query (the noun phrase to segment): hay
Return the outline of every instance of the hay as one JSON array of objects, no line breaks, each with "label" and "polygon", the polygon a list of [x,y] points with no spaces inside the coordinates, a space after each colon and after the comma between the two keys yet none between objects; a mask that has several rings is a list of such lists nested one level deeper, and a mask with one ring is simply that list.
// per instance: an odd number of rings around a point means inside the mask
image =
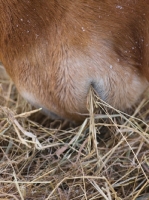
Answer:
[{"label": "hay", "polygon": [[[147,101],[147,97],[142,100],[131,116],[114,109],[100,100],[92,89],[88,98],[88,107],[90,114],[90,118],[86,119],[80,126],[74,126],[74,124],[64,121],[57,120],[53,121],[40,114],[38,110],[31,107],[25,100],[20,97],[11,81],[2,75],[0,82],[1,82],[0,93],[0,186],[0,199],[6,200],[10,199],[21,200],[88,200],[136,200],[140,200],[149,199],[148,194],[149,190],[149,138],[148,131],[149,113]],[[113,114],[109,114],[109,109],[113,109],[112,113]],[[99,107],[102,112],[97,111]]]}]

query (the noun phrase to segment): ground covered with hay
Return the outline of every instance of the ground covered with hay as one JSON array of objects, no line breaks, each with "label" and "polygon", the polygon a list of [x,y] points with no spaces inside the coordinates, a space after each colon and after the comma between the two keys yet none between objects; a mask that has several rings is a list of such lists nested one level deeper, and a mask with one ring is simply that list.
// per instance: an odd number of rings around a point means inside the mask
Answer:
[{"label": "ground covered with hay", "polygon": [[[88,99],[88,108],[91,115],[81,125],[77,126],[66,121],[58,120],[53,121],[40,114],[39,110],[31,107],[26,101],[21,98],[12,82],[3,74],[1,67],[0,72],[0,165],[0,200],[94,200],[149,200],[149,117],[148,94],[133,111],[131,116],[113,109],[112,114],[108,114],[109,106],[99,100],[96,96],[94,92],[90,93]],[[99,107],[102,113],[95,112]]]}]

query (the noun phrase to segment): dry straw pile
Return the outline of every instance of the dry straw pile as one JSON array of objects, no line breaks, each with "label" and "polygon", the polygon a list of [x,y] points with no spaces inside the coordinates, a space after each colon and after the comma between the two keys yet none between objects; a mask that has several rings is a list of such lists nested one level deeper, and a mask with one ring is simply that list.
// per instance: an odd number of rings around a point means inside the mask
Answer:
[{"label": "dry straw pile", "polygon": [[[82,124],[77,127],[70,123],[58,120],[51,121],[42,115],[28,104],[20,97],[12,83],[5,77],[3,73],[0,73],[0,81],[1,85],[0,90],[0,200],[94,200],[145,200],[149,199],[149,133],[149,110],[147,104],[147,97],[137,106],[131,116],[125,114],[113,109],[112,114],[108,114],[109,106],[105,104],[98,99],[93,91],[90,92],[88,99],[88,105],[90,116]],[[100,107],[101,113],[95,111]]]}]

